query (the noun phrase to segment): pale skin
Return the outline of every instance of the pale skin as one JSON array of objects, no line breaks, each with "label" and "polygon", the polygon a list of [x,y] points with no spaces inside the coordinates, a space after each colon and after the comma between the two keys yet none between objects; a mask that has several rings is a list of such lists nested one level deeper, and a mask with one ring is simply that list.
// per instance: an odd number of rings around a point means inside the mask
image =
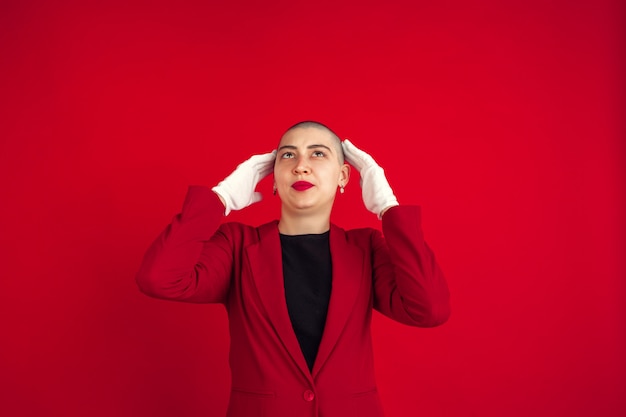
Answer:
[{"label": "pale skin", "polygon": [[[319,234],[328,231],[330,227],[330,215],[338,189],[347,185],[350,177],[350,166],[343,161],[339,139],[330,131],[323,127],[313,126],[300,126],[289,130],[281,137],[274,162],[274,188],[281,200],[281,214],[278,226],[279,232],[286,235]],[[302,189],[293,184],[305,181],[310,188]],[[381,211],[381,217],[389,207]],[[226,206],[222,197],[218,194],[221,201]]]},{"label": "pale skin", "polygon": [[[289,235],[325,233],[330,227],[330,215],[338,188],[348,184],[350,173],[349,164],[341,163],[334,143],[335,139],[331,133],[323,129],[312,127],[291,129],[284,134],[278,146],[274,169],[274,181],[277,192],[281,199],[281,215],[278,226],[280,233]],[[301,192],[291,186],[298,181],[305,181],[311,183],[312,187]]]}]

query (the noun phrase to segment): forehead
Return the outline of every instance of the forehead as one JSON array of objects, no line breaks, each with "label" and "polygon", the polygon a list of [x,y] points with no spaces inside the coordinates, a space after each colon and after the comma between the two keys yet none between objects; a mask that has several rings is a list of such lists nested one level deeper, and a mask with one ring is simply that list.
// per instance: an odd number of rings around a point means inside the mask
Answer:
[{"label": "forehead", "polygon": [[305,128],[295,128],[290,130],[283,135],[279,143],[279,147],[284,145],[301,146],[305,146],[314,143],[326,145],[330,147],[333,145],[333,137],[332,133],[323,129],[312,127],[307,127]]}]

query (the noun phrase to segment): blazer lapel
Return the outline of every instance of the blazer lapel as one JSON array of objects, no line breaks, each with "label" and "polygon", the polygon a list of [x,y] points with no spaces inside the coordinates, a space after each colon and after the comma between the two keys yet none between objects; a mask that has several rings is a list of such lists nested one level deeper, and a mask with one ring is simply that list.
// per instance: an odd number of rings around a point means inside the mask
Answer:
[{"label": "blazer lapel", "polygon": [[364,256],[360,248],[348,243],[344,230],[331,224],[330,237],[330,248],[332,260],[332,287],[330,301],[323,335],[312,372],[313,378],[318,373],[335,346],[353,308],[362,282]]},{"label": "blazer lapel", "polygon": [[284,286],[281,245],[276,221],[259,226],[259,242],[246,248],[247,255],[252,273],[259,295],[275,331],[293,360],[307,378],[311,380],[311,375],[294,332],[287,308]]}]

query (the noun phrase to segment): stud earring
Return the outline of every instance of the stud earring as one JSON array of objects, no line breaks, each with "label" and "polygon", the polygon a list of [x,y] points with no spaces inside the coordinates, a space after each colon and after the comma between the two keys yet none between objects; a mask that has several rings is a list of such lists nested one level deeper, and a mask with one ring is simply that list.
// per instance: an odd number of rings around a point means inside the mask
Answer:
[{"label": "stud earring", "polygon": [[340,193],[343,194],[345,190],[343,185],[340,185]]}]

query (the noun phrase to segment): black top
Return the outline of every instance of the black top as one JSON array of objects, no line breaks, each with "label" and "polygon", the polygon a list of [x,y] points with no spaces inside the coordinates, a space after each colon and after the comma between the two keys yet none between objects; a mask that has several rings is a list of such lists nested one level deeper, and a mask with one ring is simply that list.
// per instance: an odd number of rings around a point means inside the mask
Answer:
[{"label": "black top", "polygon": [[332,267],[329,240],[329,231],[321,234],[289,235],[280,235],[282,250],[283,273],[286,301],[289,314],[293,328],[309,368],[311,371],[316,357],[323,333],[330,298],[332,278]]}]

